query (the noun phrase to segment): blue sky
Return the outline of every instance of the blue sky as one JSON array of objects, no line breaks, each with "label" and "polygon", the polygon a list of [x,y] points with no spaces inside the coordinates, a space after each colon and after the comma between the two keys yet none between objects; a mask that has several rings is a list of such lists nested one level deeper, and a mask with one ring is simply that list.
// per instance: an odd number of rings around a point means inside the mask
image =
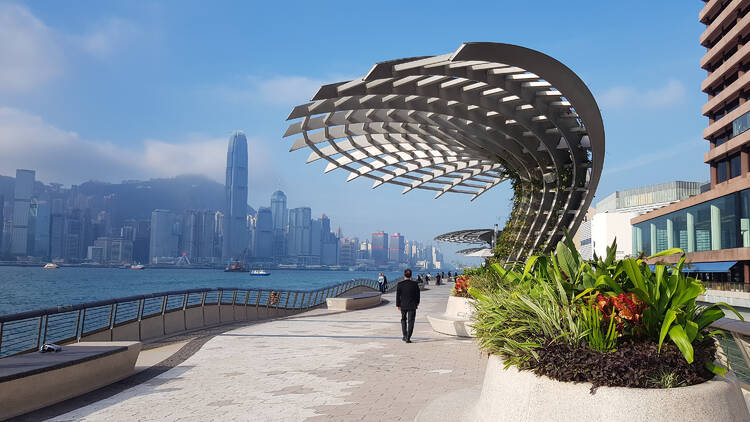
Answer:
[{"label": "blue sky", "polygon": [[697,43],[704,26],[696,21],[703,2],[682,0],[613,2],[591,1],[484,2],[480,4],[449,2],[235,2],[142,1],[0,2],[0,174],[10,175],[19,167],[37,169],[39,179],[70,184],[92,179],[115,182],[198,172],[222,181],[227,139],[233,130],[244,130],[250,141],[250,204],[267,205],[271,193],[279,188],[287,192],[290,206],[311,205],[314,214],[326,213],[348,235],[365,236],[375,230],[400,231],[410,238],[427,240],[444,231],[503,223],[509,211],[509,189],[501,186],[470,203],[467,196],[453,194],[433,200],[434,193],[414,191],[403,196],[399,187],[384,186],[372,191],[368,181],[345,182],[345,172],[323,175],[323,163],[304,164],[307,152],[288,153],[292,140],[282,138],[290,108],[312,97],[318,86],[363,75],[375,61],[452,52],[464,41],[488,41],[520,44],[553,56],[577,72],[595,95],[602,111],[607,138],[604,171],[595,201],[617,190],[673,180],[708,180],[708,168],[701,159],[709,144],[700,137],[707,120],[699,114],[706,97],[698,88],[706,73],[698,67],[705,49]]}]

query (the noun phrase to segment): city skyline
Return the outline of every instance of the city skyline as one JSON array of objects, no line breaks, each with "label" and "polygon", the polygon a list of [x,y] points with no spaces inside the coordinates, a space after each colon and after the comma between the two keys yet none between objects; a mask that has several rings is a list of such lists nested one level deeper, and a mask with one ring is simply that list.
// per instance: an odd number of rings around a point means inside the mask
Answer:
[{"label": "city skyline", "polygon": [[[321,58],[310,52],[323,49],[323,38],[297,44],[302,26],[266,4],[251,8],[257,25],[222,25],[249,13],[247,4],[228,3],[200,15],[196,5],[186,4],[176,9],[168,3],[156,3],[151,9],[123,2],[109,8],[53,5],[47,7],[21,2],[3,3],[0,13],[18,24],[4,29],[33,39],[30,54],[55,50],[65,54],[45,54],[48,74],[13,72],[30,80],[22,87],[0,79],[0,144],[7,152],[0,160],[0,173],[11,174],[17,168],[37,168],[37,180],[75,183],[92,178],[108,181],[169,177],[184,173],[199,173],[223,183],[226,139],[235,128],[245,129],[253,153],[249,161],[251,205],[281,189],[294,198],[289,207],[309,206],[321,210],[354,233],[367,234],[365,224],[392,229],[409,227],[414,237],[425,239],[462,227],[461,220],[474,222],[477,227],[491,227],[507,218],[510,188],[504,185],[471,203],[464,198],[447,194],[437,203],[427,191],[401,197],[399,188],[384,186],[371,191],[366,181],[341,182],[347,175],[323,176],[324,165],[292,166],[306,157],[287,153],[288,146],[281,140],[289,107],[308,100],[322,83],[342,81],[366,71],[375,60],[446,52],[460,42],[478,40],[520,43],[566,62],[590,86],[601,107],[607,130],[605,169],[595,202],[613,191],[677,179],[698,181],[709,178],[699,155],[707,149],[698,136],[705,122],[698,112],[704,100],[697,89],[704,75],[696,65],[703,53],[696,40],[704,28],[695,18],[697,11],[672,0],[653,6],[647,16],[636,15],[633,7],[588,2],[584,11],[572,11],[562,3],[545,2],[550,13],[572,19],[583,13],[593,18],[590,29],[607,35],[598,40],[580,32],[563,44],[545,27],[531,33],[514,20],[500,28],[495,25],[460,25],[455,32],[424,39],[421,29],[445,17],[434,11],[416,13],[418,5],[406,5],[406,15],[394,18],[393,25],[403,24],[407,14],[419,17],[403,27],[405,34],[384,34],[383,40],[346,39],[340,48],[350,53]],[[486,16],[523,15],[528,5],[489,5]],[[321,19],[336,4],[319,7],[301,3],[299,12],[308,19]],[[628,47],[655,38],[664,39],[664,44],[642,52]],[[199,15],[205,30],[182,24]],[[679,165],[666,158],[690,151]],[[401,207],[412,211],[397,214],[378,211]],[[405,36],[419,41],[413,43],[393,42]],[[277,55],[282,45],[296,54]],[[632,119],[638,119],[640,131],[634,135]],[[102,40],[97,49],[85,40]],[[633,19],[640,21],[636,28],[626,23]],[[289,25],[267,26],[276,20]],[[117,116],[128,115],[127,124]],[[673,23],[666,32],[664,21]]]}]

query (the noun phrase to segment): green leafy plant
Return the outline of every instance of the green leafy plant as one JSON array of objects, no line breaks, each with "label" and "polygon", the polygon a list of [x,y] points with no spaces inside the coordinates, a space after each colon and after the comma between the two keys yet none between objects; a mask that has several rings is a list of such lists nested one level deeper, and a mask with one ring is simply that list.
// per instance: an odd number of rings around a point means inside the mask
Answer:
[{"label": "green leafy plant", "polygon": [[604,318],[602,312],[597,307],[592,304],[581,306],[581,313],[583,320],[583,325],[586,330],[586,343],[592,349],[601,352],[608,352],[616,349],[617,333],[614,315],[610,315],[608,324],[605,332],[602,332],[602,327],[601,323]]},{"label": "green leafy plant", "polygon": [[[742,316],[726,303],[717,303],[707,306],[696,305],[696,298],[706,292],[701,282],[694,278],[685,276],[682,271],[687,257],[682,249],[673,248],[654,255],[648,259],[680,253],[681,256],[677,264],[668,266],[661,264],[655,265],[653,272],[643,260],[630,258],[622,261],[623,270],[634,286],[631,291],[648,306],[643,314],[644,327],[648,336],[659,343],[659,352],[667,337],[679,348],[688,363],[693,363],[693,343],[701,340],[706,336],[713,336],[717,331],[706,331],[711,324],[724,316],[723,307],[736,314],[739,319],[743,320]],[[711,362],[705,362],[709,369],[717,373],[725,373],[725,369],[717,367]]]}]

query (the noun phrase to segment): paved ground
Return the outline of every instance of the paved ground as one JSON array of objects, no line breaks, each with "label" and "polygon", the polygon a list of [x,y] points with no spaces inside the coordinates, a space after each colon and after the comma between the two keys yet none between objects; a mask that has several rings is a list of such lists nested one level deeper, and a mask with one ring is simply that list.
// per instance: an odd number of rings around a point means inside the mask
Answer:
[{"label": "paved ground", "polygon": [[441,335],[432,331],[426,319],[428,313],[443,313],[450,287],[439,286],[423,293],[412,345],[400,341],[400,314],[395,310],[394,292],[384,296],[390,303],[369,310],[337,312],[321,309],[288,318],[245,326],[221,333],[205,342],[199,350],[173,368],[122,391],[53,418],[57,421],[79,420],[96,421],[194,420],[281,421],[411,421],[425,404],[438,395],[481,383],[486,361],[472,341]]}]

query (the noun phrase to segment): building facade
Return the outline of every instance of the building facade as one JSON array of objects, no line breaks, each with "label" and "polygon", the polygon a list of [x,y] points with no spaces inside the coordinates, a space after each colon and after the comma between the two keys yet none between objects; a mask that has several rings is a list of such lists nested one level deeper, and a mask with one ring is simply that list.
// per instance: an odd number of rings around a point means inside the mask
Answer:
[{"label": "building facade", "polygon": [[[707,49],[699,64],[708,73],[700,88],[707,96],[707,101],[702,108],[702,114],[708,118],[708,124],[701,134],[710,148],[703,158],[709,167],[710,189],[698,195],[637,217],[633,219],[633,252],[649,255],[672,247],[682,247],[687,253],[687,260],[704,280],[750,282],[750,161],[748,153],[750,149],[750,78],[750,20],[745,16],[750,9],[750,2],[744,1],[720,2],[708,1],[699,14],[699,21],[707,26],[700,38],[700,44]],[[668,260],[677,260],[676,255]]]},{"label": "building facade", "polygon": [[382,231],[372,234],[371,249],[371,258],[376,265],[385,265],[388,261],[388,234]]},{"label": "building facade", "polygon": [[13,212],[13,225],[11,241],[11,253],[15,255],[28,255],[32,253],[33,243],[33,230],[30,226],[34,225],[32,213],[32,199],[34,191],[35,179],[35,171],[29,170],[17,169],[16,173],[14,193]]},{"label": "building facade", "polygon": [[224,212],[224,231],[222,256],[224,260],[235,259],[242,255],[243,251],[248,246],[248,233],[246,220],[248,211],[248,158],[247,141],[243,132],[237,131],[230,137],[228,146],[225,189],[226,201]]},{"label": "building facade", "polygon": [[163,262],[168,259],[176,259],[180,254],[179,247],[181,230],[180,223],[177,215],[167,210],[154,210],[152,213],[151,222],[149,256],[149,262],[155,264]]}]

